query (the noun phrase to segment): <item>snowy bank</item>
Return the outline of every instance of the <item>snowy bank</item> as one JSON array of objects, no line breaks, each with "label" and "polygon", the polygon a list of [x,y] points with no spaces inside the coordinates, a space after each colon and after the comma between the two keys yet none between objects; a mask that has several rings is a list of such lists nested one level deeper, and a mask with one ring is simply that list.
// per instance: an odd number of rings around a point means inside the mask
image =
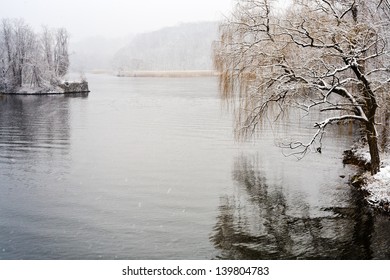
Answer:
[{"label": "snowy bank", "polygon": [[390,212],[390,167],[389,165],[380,169],[380,172],[370,178],[367,178],[366,185],[363,186],[363,189],[367,191],[368,195],[366,198],[369,204],[377,208],[381,208],[387,212]]},{"label": "snowy bank", "polygon": [[[360,182],[359,186],[361,190],[365,192],[365,198],[368,204],[375,208],[385,212],[390,213],[390,154],[386,153],[381,153],[381,167],[379,172],[373,176],[371,174],[366,167],[359,176],[355,176],[355,180],[359,180]],[[369,151],[365,148],[361,147],[357,148],[356,147],[351,150],[354,155],[356,159],[360,161],[360,166],[368,166],[370,162],[370,156]]]},{"label": "snowy bank", "polygon": [[64,94],[85,93],[89,93],[88,82],[86,81],[63,81],[56,86],[36,87],[28,86],[24,86],[12,91],[5,91],[1,92],[2,94],[17,95],[43,95]]}]

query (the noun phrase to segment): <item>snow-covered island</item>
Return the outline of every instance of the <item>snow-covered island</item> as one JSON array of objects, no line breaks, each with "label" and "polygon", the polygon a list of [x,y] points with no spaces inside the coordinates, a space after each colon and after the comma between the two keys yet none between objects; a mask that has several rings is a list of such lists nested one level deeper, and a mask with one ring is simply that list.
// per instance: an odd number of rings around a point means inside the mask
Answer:
[{"label": "snow-covered island", "polygon": [[68,45],[69,37],[68,33],[64,28],[52,29],[44,27],[41,33],[37,33],[28,25],[22,20],[3,19],[0,24],[0,94],[39,95],[56,94],[84,93],[89,92],[87,81],[82,78],[78,81],[68,81],[64,80],[69,68],[69,60]]},{"label": "snow-covered island", "polygon": [[380,171],[376,174],[372,176],[369,170],[370,162],[370,154],[367,147],[359,145],[355,145],[351,150],[345,151],[349,154],[345,156],[350,159],[350,162],[361,167],[361,171],[356,175],[352,177],[351,184],[357,187],[364,192],[364,196],[367,203],[374,208],[383,212],[390,213],[390,154],[386,152],[381,154],[381,162]]}]

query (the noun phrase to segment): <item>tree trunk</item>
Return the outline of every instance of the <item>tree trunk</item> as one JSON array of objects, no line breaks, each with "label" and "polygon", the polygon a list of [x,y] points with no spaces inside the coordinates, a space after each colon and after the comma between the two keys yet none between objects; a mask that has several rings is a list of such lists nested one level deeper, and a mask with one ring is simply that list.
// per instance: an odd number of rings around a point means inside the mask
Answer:
[{"label": "tree trunk", "polygon": [[380,168],[380,160],[378,144],[378,139],[375,125],[372,121],[368,121],[366,125],[368,145],[369,145],[369,149],[371,160],[371,174],[374,175],[379,172]]},{"label": "tree trunk", "polygon": [[381,121],[385,124],[383,124],[381,140],[381,145],[382,151],[387,151],[389,147],[389,143],[390,137],[389,139],[390,134],[390,130],[389,132],[390,126],[390,97],[386,97],[384,101],[384,105],[381,106],[381,112],[380,112],[383,117],[384,114],[384,120]]}]

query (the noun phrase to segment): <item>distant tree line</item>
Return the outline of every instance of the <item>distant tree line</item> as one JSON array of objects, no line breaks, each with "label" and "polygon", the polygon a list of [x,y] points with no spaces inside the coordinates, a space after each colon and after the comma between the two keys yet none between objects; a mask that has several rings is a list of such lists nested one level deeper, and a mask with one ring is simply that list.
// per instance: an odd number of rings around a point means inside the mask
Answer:
[{"label": "distant tree line", "polygon": [[21,19],[2,19],[0,29],[0,92],[11,92],[16,91],[24,86],[32,88],[49,88],[58,85],[60,79],[67,73],[69,65],[68,43],[69,37],[67,30],[63,28],[55,29],[50,29],[44,26],[41,33],[35,33],[33,29]]},{"label": "distant tree line", "polygon": [[218,33],[218,22],[198,22],[196,23],[185,23],[152,32],[136,35],[128,45],[118,51],[115,55],[113,61],[113,67],[118,70],[133,71],[172,71],[195,70],[210,70],[213,68],[212,63],[212,50],[210,46],[215,39]]}]

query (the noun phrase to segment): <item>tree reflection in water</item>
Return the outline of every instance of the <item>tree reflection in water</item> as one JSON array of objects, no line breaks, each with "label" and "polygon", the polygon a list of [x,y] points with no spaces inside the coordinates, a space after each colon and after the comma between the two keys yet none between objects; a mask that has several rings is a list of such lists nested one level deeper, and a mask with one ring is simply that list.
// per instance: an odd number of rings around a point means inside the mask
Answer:
[{"label": "tree reflection in water", "polygon": [[236,183],[236,188],[233,194],[221,197],[218,218],[210,238],[214,245],[220,252],[217,258],[228,259],[356,259],[389,258],[389,234],[390,224],[387,218],[372,213],[361,204],[358,192],[352,192],[349,207],[345,208],[332,207],[315,211],[311,210],[316,207],[302,200],[292,200],[289,193],[280,186],[267,184],[267,180],[260,171],[257,157],[250,158],[243,156],[236,159],[233,172],[233,178]]},{"label": "tree reflection in water", "polygon": [[64,153],[68,153],[70,142],[70,116],[69,105],[71,98],[87,98],[89,94],[75,94],[71,95],[35,96],[16,96],[0,95],[0,162],[5,158],[20,158],[24,159],[38,157],[43,152],[50,154],[56,151]]}]

